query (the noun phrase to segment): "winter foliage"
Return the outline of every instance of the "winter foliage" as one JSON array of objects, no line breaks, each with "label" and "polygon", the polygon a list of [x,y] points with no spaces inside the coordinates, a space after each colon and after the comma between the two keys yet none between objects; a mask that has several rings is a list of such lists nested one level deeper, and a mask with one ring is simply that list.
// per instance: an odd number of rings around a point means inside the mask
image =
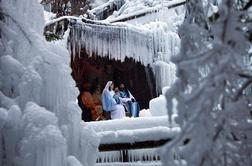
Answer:
[{"label": "winter foliage", "polygon": [[[170,143],[163,148],[163,162],[167,165],[176,165],[177,160],[174,160],[174,154],[178,154],[188,165],[199,166],[221,165],[230,166],[245,166],[251,165],[252,161],[251,151],[252,145],[251,141],[252,137],[251,133],[252,129],[251,116],[251,94],[245,93],[246,88],[251,84],[251,66],[246,65],[252,60],[248,58],[249,43],[245,36],[243,30],[249,28],[241,18],[242,14],[246,14],[246,12],[240,13],[235,2],[231,0],[223,0],[219,5],[218,17],[213,22],[209,22],[205,10],[207,5],[202,5],[201,1],[197,0],[192,0],[187,5],[187,9],[186,20],[180,28],[179,33],[181,37],[181,50],[179,56],[173,57],[172,60],[177,66],[177,78],[176,82],[166,94],[167,100],[168,112],[171,116],[173,106],[172,99],[175,98],[178,102],[177,108],[178,114],[176,121],[182,128],[181,133]],[[191,139],[186,146],[180,147],[186,139]]]},{"label": "winter foliage", "polygon": [[[17,165],[28,166],[44,166],[89,165],[93,165],[96,161],[91,157],[96,154],[99,141],[95,134],[91,129],[84,127],[81,121],[80,110],[75,101],[77,94],[77,90],[74,86],[74,82],[71,77],[71,70],[69,66],[69,54],[65,47],[66,43],[63,42],[47,43],[43,36],[43,31],[44,27],[42,6],[35,0],[20,1],[6,0],[0,1],[1,6],[0,35],[0,104],[0,165],[9,166]],[[85,159],[89,158],[88,163]],[[75,157],[67,157],[71,155]]]}]

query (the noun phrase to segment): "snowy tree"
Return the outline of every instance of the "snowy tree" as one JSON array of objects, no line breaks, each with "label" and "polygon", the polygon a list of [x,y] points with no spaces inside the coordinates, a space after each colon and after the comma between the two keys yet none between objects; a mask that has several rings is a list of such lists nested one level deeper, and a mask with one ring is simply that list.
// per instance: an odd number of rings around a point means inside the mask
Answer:
[{"label": "snowy tree", "polygon": [[[187,15],[185,21],[179,30],[181,38],[181,46],[180,55],[171,59],[177,66],[177,79],[175,84],[166,92],[168,111],[171,116],[173,104],[172,100],[176,99],[178,103],[176,107],[178,112],[178,116],[176,122],[181,125],[182,131],[173,141],[169,143],[162,149],[163,155],[162,159],[165,164],[172,166],[178,164],[174,155],[179,157],[181,162],[184,161],[190,166],[208,166],[212,165],[235,166],[248,166],[252,164],[252,157],[251,153],[252,145],[252,110],[251,105],[252,99],[251,94],[246,93],[246,89],[252,84],[251,65],[251,59],[248,55],[249,45],[251,45],[245,37],[245,31],[250,28],[242,16],[246,15],[246,11],[239,11],[236,3],[232,0],[223,0],[219,6],[218,16],[210,23],[208,19],[205,7],[200,0],[190,0],[187,5]],[[181,146],[185,143],[186,139],[186,146]]]},{"label": "snowy tree", "polygon": [[71,70],[69,66],[70,60],[69,53],[66,48],[66,41],[61,41],[58,43],[49,43],[45,41],[43,34],[44,27],[43,12],[42,6],[35,0],[16,1],[10,0],[0,0],[0,166],[67,166],[65,165],[77,166],[85,165],[92,166],[95,162],[95,156],[99,144],[99,140],[93,131],[86,127],[81,120],[81,113],[80,109],[75,101],[78,93],[74,81],[71,76]]}]

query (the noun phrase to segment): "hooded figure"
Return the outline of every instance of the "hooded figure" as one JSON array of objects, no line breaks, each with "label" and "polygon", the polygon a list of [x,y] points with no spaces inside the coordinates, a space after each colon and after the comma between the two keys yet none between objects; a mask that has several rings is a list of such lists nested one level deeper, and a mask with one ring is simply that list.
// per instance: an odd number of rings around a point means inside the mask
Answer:
[{"label": "hooded figure", "polygon": [[112,81],[108,81],[102,93],[102,102],[103,110],[107,112],[110,112],[111,116],[111,119],[121,119],[125,117],[125,113],[123,105],[119,104],[117,104],[115,99],[113,97],[115,93],[114,92],[112,86],[113,86],[113,82]]}]

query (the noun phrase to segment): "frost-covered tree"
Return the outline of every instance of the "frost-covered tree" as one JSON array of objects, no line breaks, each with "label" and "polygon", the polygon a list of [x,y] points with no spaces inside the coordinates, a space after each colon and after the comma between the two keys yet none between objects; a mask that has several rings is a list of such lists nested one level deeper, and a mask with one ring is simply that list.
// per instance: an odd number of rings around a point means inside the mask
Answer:
[{"label": "frost-covered tree", "polygon": [[[168,111],[171,116],[173,104],[172,100],[176,99],[178,103],[176,107],[178,112],[178,116],[175,121],[181,126],[182,130],[180,134],[163,148],[163,155],[162,159],[165,165],[174,166],[180,161],[190,166],[248,166],[252,164],[252,110],[251,105],[252,99],[252,95],[247,93],[247,89],[252,83],[252,72],[251,59],[248,54],[250,44],[245,36],[245,31],[250,28],[243,18],[247,11],[239,11],[236,3],[232,0],[222,0],[218,7],[218,13],[213,22],[209,22],[205,7],[200,0],[189,0],[187,6],[187,15],[185,21],[179,30],[181,38],[181,54],[171,59],[177,65],[177,80],[170,90],[166,92]],[[187,140],[184,146],[185,140]]]},{"label": "frost-covered tree", "polygon": [[43,34],[44,24],[42,7],[37,0],[27,0],[23,1],[9,0],[0,0],[0,166],[92,166],[95,162],[95,156],[99,142],[93,131],[81,124],[81,114],[80,109],[75,101],[78,93],[71,75],[71,70],[69,66],[70,61],[70,57],[69,53],[65,47],[66,42],[62,41],[58,43],[49,43],[45,41]]}]

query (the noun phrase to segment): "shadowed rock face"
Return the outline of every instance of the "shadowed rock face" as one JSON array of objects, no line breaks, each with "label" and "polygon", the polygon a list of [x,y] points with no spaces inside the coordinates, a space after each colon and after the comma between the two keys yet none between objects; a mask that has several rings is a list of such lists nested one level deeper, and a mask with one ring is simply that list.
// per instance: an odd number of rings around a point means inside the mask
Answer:
[{"label": "shadowed rock face", "polygon": [[151,68],[148,66],[147,68],[140,63],[128,58],[126,58],[124,62],[119,61],[115,60],[111,60],[107,57],[101,57],[93,55],[92,57],[89,57],[83,49],[80,57],[76,56],[77,57],[71,59],[72,75],[75,81],[76,81],[76,85],[81,91],[81,87],[85,82],[89,82],[91,84],[91,88],[98,88],[94,85],[98,85],[101,91],[104,87],[107,81],[111,80],[114,81],[115,86],[119,86],[120,83],[124,83],[138,101],[141,108],[148,108],[150,99],[156,97],[156,91],[155,80]]}]

